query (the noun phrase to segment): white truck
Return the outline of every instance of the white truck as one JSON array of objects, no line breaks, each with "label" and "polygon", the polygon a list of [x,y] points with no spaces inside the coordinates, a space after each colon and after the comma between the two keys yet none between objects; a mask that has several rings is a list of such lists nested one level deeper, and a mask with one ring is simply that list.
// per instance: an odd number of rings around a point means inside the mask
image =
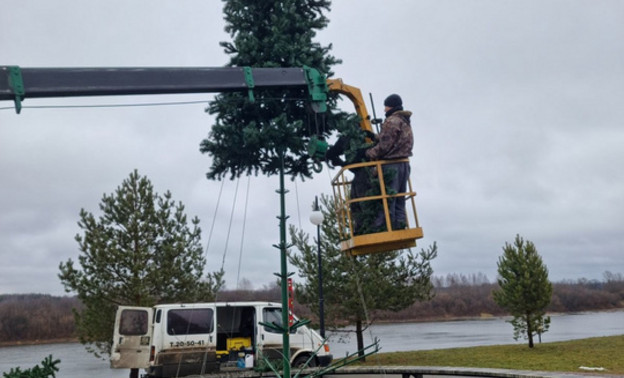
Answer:
[{"label": "white truck", "polygon": [[[270,360],[280,359],[282,354],[282,333],[259,323],[282,325],[282,305],[269,302],[214,302],[210,303],[169,304],[157,305],[151,308],[141,307],[120,306],[116,314],[113,345],[110,360],[111,368],[134,368],[145,369],[149,377],[168,377],[207,373],[227,369],[242,369],[255,367],[262,360],[262,356]],[[307,366],[326,366],[333,360],[328,346],[317,332],[305,326],[300,326],[296,332],[290,334],[290,361],[292,366],[302,366],[316,352]]]}]

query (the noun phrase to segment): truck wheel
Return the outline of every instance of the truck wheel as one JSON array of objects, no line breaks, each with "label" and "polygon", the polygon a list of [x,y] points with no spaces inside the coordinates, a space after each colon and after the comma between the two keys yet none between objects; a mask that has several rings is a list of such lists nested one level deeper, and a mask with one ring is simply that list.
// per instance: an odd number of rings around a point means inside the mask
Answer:
[{"label": "truck wheel", "polygon": [[[303,368],[306,362],[310,356],[306,354],[297,357],[294,361],[292,365],[293,367],[298,368]],[[316,366],[316,362],[314,358],[308,363],[307,367],[314,367]]]}]

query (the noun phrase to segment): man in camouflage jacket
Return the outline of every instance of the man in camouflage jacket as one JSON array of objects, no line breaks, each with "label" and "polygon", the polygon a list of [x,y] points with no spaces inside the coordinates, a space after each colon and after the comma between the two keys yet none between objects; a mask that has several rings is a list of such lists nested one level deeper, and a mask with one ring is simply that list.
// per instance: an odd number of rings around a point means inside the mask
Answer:
[{"label": "man in camouflage jacket", "polygon": [[[413,136],[410,121],[411,112],[403,110],[402,100],[398,94],[392,94],[386,98],[384,102],[386,119],[382,125],[377,144],[366,151],[366,157],[370,160],[386,160],[403,159],[412,156]],[[392,177],[386,184],[386,192],[390,190],[394,193],[405,193],[410,172],[409,162],[384,165],[384,177],[387,172],[393,172],[388,175]],[[407,224],[405,208],[405,196],[388,198],[388,206],[393,230],[405,228]],[[385,228],[385,216],[382,210],[375,220],[375,227]]]}]

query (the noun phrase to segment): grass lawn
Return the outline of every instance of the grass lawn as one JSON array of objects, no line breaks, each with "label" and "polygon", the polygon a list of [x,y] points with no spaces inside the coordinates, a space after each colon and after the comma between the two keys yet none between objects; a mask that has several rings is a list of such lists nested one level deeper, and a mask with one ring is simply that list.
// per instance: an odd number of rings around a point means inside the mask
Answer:
[{"label": "grass lawn", "polygon": [[592,374],[609,374],[624,375],[624,335],[619,336],[602,337],[560,342],[536,344],[534,348],[529,348],[528,344],[520,345],[504,345],[406,352],[381,353],[368,357],[366,362],[360,365],[435,366],[468,367],[569,372],[579,373],[586,372],[578,368],[581,366],[606,368],[604,372],[592,372]]}]

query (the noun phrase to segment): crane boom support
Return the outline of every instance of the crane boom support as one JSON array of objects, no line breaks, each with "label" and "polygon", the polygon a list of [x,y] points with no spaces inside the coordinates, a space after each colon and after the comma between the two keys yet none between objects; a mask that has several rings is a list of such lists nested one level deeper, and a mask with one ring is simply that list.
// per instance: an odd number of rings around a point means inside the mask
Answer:
[{"label": "crane boom support", "polygon": [[[204,67],[148,67],[126,68],[22,68],[15,66],[0,66],[0,100],[15,100],[17,106],[25,98],[130,95],[156,94],[205,93],[238,91],[273,88],[286,88],[307,90],[311,100],[321,105],[319,111],[324,111],[327,97],[327,85],[323,76],[316,70],[308,67],[294,68]],[[252,91],[249,98],[253,99]]]}]

